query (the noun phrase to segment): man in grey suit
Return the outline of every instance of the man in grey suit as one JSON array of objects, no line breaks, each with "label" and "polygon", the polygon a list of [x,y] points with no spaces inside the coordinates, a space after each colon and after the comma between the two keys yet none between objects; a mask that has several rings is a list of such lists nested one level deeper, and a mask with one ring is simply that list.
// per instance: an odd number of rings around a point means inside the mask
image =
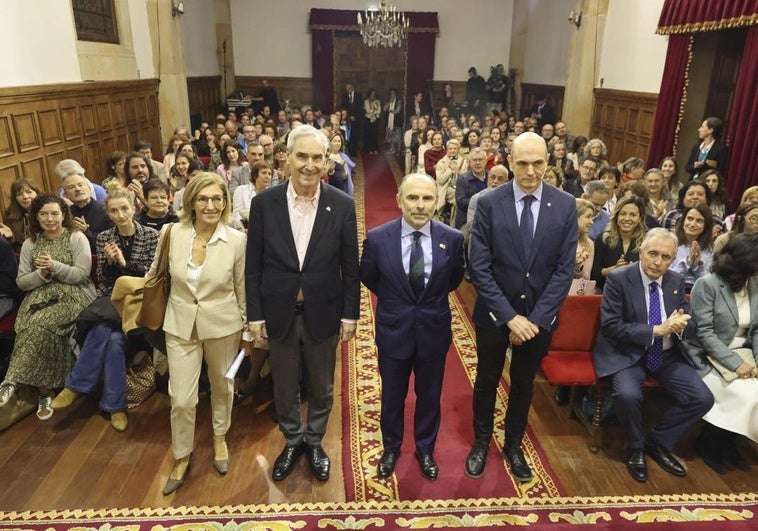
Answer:
[{"label": "man in grey suit", "polygon": [[[246,269],[246,285],[249,327],[255,341],[269,340],[276,410],[286,445],[274,464],[272,475],[276,482],[288,477],[302,453],[307,453],[312,474],[322,482],[329,478],[330,460],[321,446],[333,400],[333,385],[337,344],[353,338],[359,313],[360,287],[356,217],[354,202],[347,194],[321,182],[327,156],[328,140],[315,128],[301,124],[288,137],[289,166],[292,170],[289,183],[270,188],[253,197],[250,209]],[[308,382],[308,422],[302,422],[300,381]]]}]

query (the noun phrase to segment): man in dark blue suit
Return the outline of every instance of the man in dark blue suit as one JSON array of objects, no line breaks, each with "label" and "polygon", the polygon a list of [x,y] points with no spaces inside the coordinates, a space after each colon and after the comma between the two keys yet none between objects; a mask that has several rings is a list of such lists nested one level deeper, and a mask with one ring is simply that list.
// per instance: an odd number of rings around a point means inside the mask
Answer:
[{"label": "man in dark blue suit", "polygon": [[360,269],[362,282],[377,295],[376,336],[379,369],[382,382],[381,426],[384,450],[377,467],[377,475],[383,479],[392,475],[403,439],[404,427],[404,405],[412,370],[415,376],[416,407],[414,421],[416,452],[422,475],[433,481],[439,474],[433,453],[440,422],[440,401],[446,356],[451,343],[451,316],[447,294],[457,288],[464,275],[463,237],[461,232],[431,219],[435,211],[437,192],[436,182],[427,175],[412,174],[405,177],[398,192],[397,200],[402,212],[402,217],[370,230],[364,243]]},{"label": "man in dark blue suit", "polygon": [[[606,278],[601,309],[601,326],[593,351],[593,361],[597,377],[611,376],[617,416],[626,433],[627,441],[626,467],[635,481],[647,481],[646,453],[665,470],[675,475],[686,476],[685,470],[670,451],[689,427],[709,411],[713,404],[713,396],[697,373],[681,341],[695,333],[695,324],[690,318],[683,277],[668,270],[677,253],[678,242],[675,236],[662,227],[649,230],[640,248],[640,261],[614,271]],[[642,385],[648,373],[655,377],[676,402],[645,436],[642,427]]]},{"label": "man in dark blue suit", "polygon": [[466,462],[465,471],[472,478],[483,474],[491,437],[496,394],[509,344],[513,346],[510,366],[510,389],[505,421],[505,437],[504,456],[514,477],[521,482],[528,482],[534,477],[521,449],[533,392],[533,381],[542,359],[547,353],[560,308],[569,290],[572,281],[578,232],[575,198],[562,191],[541,183],[547,167],[547,155],[545,141],[535,133],[522,133],[513,143],[509,164],[514,173],[514,180],[499,187],[480,199],[471,232],[470,251],[471,277],[478,294],[473,314],[477,338],[477,371],[473,399],[475,440]]}]

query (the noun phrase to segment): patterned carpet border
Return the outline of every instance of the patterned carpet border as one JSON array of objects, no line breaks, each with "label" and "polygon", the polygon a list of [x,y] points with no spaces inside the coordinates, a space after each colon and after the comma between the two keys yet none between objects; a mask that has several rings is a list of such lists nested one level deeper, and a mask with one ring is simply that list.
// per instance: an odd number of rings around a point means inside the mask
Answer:
[{"label": "patterned carpet border", "polygon": [[54,524],[56,529],[107,529],[111,531],[126,529],[137,531],[143,529],[164,530],[237,529],[286,529],[325,528],[349,529],[400,528],[425,529],[447,527],[452,528],[486,526],[556,524],[572,525],[605,523],[618,526],[643,523],[724,522],[745,523],[745,529],[752,528],[758,512],[758,493],[737,494],[689,494],[675,495],[488,499],[362,502],[224,506],[220,507],[194,507],[10,512],[0,513],[0,527],[6,529],[21,525],[41,526]]}]

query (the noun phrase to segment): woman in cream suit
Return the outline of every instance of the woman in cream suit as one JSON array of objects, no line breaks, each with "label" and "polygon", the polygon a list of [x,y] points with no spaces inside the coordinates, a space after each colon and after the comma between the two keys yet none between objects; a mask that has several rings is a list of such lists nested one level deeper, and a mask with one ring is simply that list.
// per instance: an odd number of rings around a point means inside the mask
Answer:
[{"label": "woman in cream suit", "polygon": [[[171,400],[172,447],[175,460],[172,471],[163,490],[164,495],[170,494],[183,484],[190,466],[194,442],[195,410],[198,399],[198,381],[203,360],[207,363],[210,385],[214,440],[214,466],[222,476],[228,469],[229,456],[224,437],[230,427],[233,396],[233,382],[224,377],[241,345],[249,352],[250,344],[241,340],[246,317],[244,268],[246,236],[224,224],[230,220],[232,205],[227,188],[217,175],[203,172],[193,178],[185,188],[183,208],[179,213],[180,222],[163,227],[156,258],[160,253],[167,231],[171,229],[169,259],[171,286],[164,322],[169,370],[169,393]],[[157,267],[157,257],[147,276],[154,277]]]},{"label": "woman in cream suit", "polygon": [[[696,281],[691,294],[692,315],[698,326],[697,338],[689,340],[688,351],[704,382],[713,393],[715,400],[713,408],[704,416],[705,424],[695,446],[698,454],[708,466],[720,473],[727,473],[725,461],[745,471],[750,470],[750,465],[737,451],[736,440],[738,433],[758,442],[758,347],[758,234],[741,233],[732,238],[714,259],[712,273]],[[711,365],[708,356],[732,372],[731,378],[725,378]],[[746,359],[737,354],[738,348],[743,353]]]}]

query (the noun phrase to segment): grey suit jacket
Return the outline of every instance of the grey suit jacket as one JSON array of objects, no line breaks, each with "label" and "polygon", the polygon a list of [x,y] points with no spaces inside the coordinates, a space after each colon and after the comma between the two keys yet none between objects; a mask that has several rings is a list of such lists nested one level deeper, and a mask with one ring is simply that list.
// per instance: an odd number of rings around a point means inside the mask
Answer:
[{"label": "grey suit jacket", "polygon": [[[705,356],[710,355],[730,370],[734,370],[742,363],[742,359],[728,347],[734,337],[738,327],[738,315],[735,296],[728,284],[718,275],[712,273],[695,281],[691,294],[692,315],[698,326],[698,334],[686,342],[687,350],[701,376],[709,372],[712,367]],[[750,304],[750,325],[746,334],[747,341],[744,348],[752,348],[753,354],[758,363],[758,278],[752,277],[749,282]]]}]

